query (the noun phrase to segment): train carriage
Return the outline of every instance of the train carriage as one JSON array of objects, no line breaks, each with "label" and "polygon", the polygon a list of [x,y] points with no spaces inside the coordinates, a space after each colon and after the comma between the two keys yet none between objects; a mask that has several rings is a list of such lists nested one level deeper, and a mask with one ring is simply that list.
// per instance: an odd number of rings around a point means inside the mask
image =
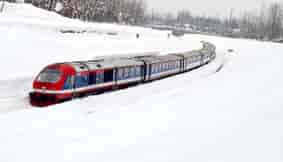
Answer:
[{"label": "train carriage", "polygon": [[30,101],[33,106],[47,106],[74,98],[102,92],[141,83],[155,80],[191,70],[201,66],[213,60],[216,56],[215,50],[216,50],[215,46],[207,42],[203,42],[203,49],[166,55],[158,55],[155,53],[141,55],[117,57],[111,57],[85,61],[69,62],[53,64],[46,67],[42,70],[33,82],[33,92],[30,93]]},{"label": "train carriage", "polygon": [[194,50],[196,51],[192,51],[181,54],[184,58],[184,71],[188,71],[202,65],[203,63],[203,57],[202,53],[198,50]]},{"label": "train carriage", "polygon": [[162,78],[167,76],[175,74],[181,72],[181,62],[182,58],[178,56],[172,55],[165,55],[163,56],[153,56],[137,57],[134,59],[144,62],[146,71],[144,77],[145,81],[149,81]]},{"label": "train carriage", "polygon": [[142,62],[129,59],[109,59],[107,60],[96,60],[77,62],[60,63],[48,66],[41,72],[35,80],[33,84],[34,89],[32,93],[30,93],[31,103],[33,105],[43,106],[47,106],[51,104],[70,99],[74,97],[78,97],[113,89],[122,85],[133,83],[140,83],[143,79],[143,64]]}]

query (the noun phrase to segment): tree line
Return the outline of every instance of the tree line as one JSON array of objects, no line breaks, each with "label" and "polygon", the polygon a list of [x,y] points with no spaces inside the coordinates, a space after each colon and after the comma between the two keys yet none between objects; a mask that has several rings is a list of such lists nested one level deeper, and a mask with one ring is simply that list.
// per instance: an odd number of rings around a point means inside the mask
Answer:
[{"label": "tree line", "polygon": [[174,16],[172,13],[162,14],[156,13],[152,13],[152,23],[164,24],[169,25],[173,25],[181,27],[187,27],[184,25],[188,25],[193,31],[212,34],[232,37],[236,37],[249,38],[261,40],[283,41],[283,5],[279,3],[275,2],[267,6],[263,5],[260,10],[256,11],[249,11],[245,12],[240,15],[235,15],[234,9],[231,9],[229,14],[224,18],[208,16],[193,16],[189,10],[183,10],[179,11],[177,15]]},{"label": "tree line", "polygon": [[131,24],[143,24],[145,20],[144,21],[144,17],[146,10],[146,4],[144,0],[27,0],[34,5],[41,8],[50,10],[51,11],[55,11],[67,17],[79,19],[85,21],[109,22],[115,22]]}]

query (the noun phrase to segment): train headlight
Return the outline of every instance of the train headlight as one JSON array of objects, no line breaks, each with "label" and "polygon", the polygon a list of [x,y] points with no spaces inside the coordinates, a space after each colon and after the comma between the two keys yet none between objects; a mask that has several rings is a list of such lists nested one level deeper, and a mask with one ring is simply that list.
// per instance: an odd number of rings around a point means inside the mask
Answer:
[{"label": "train headlight", "polygon": [[44,91],[46,91],[46,87],[44,86],[40,88]]}]

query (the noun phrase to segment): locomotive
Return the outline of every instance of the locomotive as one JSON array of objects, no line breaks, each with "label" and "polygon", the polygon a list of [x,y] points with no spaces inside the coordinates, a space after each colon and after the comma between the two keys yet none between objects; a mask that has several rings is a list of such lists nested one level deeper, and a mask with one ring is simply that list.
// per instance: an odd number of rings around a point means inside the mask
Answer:
[{"label": "locomotive", "polygon": [[31,105],[38,107],[44,107],[70,100],[77,97],[81,97],[129,86],[156,80],[166,77],[181,73],[186,72],[204,65],[213,60],[216,56],[215,52],[216,48],[214,45],[208,42],[202,42],[203,46],[200,50],[195,50],[187,52],[163,55],[159,55],[154,53],[150,55],[131,56],[125,57],[116,57],[73,62],[57,63],[47,66],[38,74],[33,83],[33,91],[29,94]]}]

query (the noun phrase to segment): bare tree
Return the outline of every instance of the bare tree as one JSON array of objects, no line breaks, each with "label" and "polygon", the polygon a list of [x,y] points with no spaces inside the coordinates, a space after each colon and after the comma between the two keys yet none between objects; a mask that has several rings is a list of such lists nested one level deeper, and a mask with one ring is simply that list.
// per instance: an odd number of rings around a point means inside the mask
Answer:
[{"label": "bare tree", "polygon": [[191,11],[185,10],[181,10],[180,12],[179,10],[177,17],[177,21],[182,24],[190,24],[192,20],[192,16],[190,12]]},{"label": "bare tree", "polygon": [[282,14],[283,14],[281,5],[277,3],[272,3],[268,11],[268,25],[267,23],[268,37],[269,39],[273,39],[280,38],[280,37],[282,34],[282,18],[283,18]]},{"label": "bare tree", "polygon": [[5,1],[3,0],[1,1],[0,12],[0,13],[3,12],[5,4]]}]

